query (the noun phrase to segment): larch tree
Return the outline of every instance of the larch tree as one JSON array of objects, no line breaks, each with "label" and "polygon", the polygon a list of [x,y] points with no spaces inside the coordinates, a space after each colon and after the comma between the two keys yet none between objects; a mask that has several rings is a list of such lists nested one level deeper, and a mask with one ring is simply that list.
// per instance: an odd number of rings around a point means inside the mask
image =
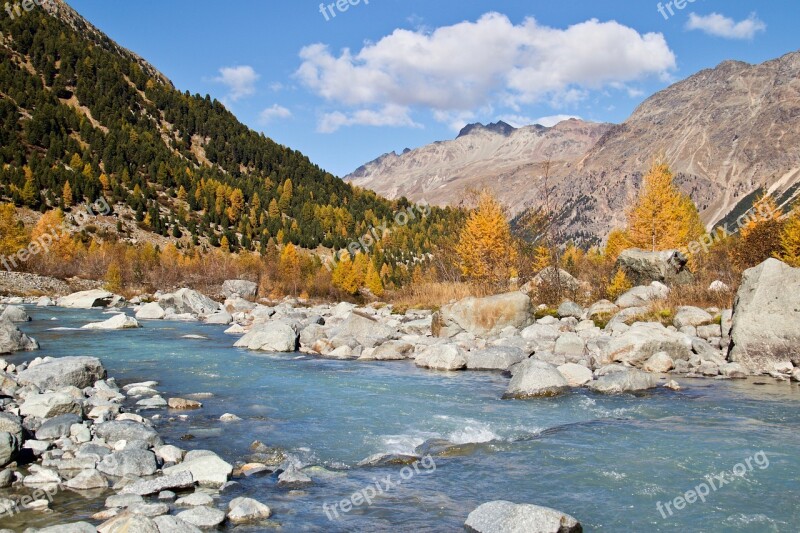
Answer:
[{"label": "larch tree", "polygon": [[365,283],[366,288],[377,297],[382,297],[384,294],[384,287],[382,282],[380,273],[372,261],[370,261],[367,268]]},{"label": "larch tree", "polygon": [[643,188],[637,201],[628,213],[628,225],[625,235],[630,243],[634,247],[652,251],[684,248],[704,234],[705,230],[696,207],[689,196],[681,192],[675,184],[669,166],[661,159],[657,159],[644,178]]},{"label": "larch tree", "polygon": [[279,271],[283,284],[292,288],[292,294],[297,294],[302,280],[301,259],[297,249],[292,243],[288,243],[282,250],[279,260]]},{"label": "larch tree", "polygon": [[800,202],[798,202],[785,222],[780,238],[781,252],[777,254],[779,259],[794,267],[800,267]]},{"label": "larch tree", "polygon": [[757,265],[769,258],[780,254],[782,247],[782,239],[785,223],[781,218],[783,213],[773,198],[765,194],[756,200],[752,209],[744,216],[737,220],[737,224],[741,226],[739,237],[731,249],[733,263],[740,269],[746,269]]},{"label": "larch tree", "polygon": [[62,193],[62,197],[63,203],[65,207],[71,207],[74,203],[74,198],[72,189],[69,181],[66,181],[63,188]]},{"label": "larch tree", "polygon": [[24,248],[28,244],[29,240],[27,232],[16,216],[16,210],[12,204],[0,204],[0,256],[11,256]]},{"label": "larch tree", "polygon": [[502,206],[490,192],[482,191],[479,197],[477,206],[469,216],[460,234],[459,242],[456,246],[456,252],[459,257],[462,274],[473,281],[491,284],[504,284],[515,275],[515,267],[518,253],[515,241],[512,235],[505,211]]}]

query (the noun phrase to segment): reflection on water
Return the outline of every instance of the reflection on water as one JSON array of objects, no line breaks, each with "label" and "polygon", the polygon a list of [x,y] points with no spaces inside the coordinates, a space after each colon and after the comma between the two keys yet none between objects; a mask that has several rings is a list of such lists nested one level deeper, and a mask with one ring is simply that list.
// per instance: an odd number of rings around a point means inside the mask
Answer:
[{"label": "reflection on water", "polygon": [[[800,392],[797,385],[762,379],[739,381],[683,380],[684,391],[659,390],[645,397],[602,397],[580,390],[559,398],[536,401],[500,401],[508,379],[493,373],[437,373],[419,369],[409,362],[370,363],[331,361],[293,355],[254,355],[231,347],[235,339],[222,333],[224,328],[191,323],[146,322],[142,330],[109,332],[71,330],[101,317],[103,313],[31,308],[35,321],[23,327],[43,345],[41,352],[10,357],[12,363],[41,355],[94,355],[123,383],[156,379],[164,397],[204,393],[202,410],[187,413],[147,412],[165,415],[155,423],[167,441],[187,449],[210,448],[232,463],[247,461],[253,440],[284,449],[304,465],[316,465],[334,472],[313,469],[314,486],[296,493],[277,489],[274,475],[239,479],[240,486],[220,497],[219,508],[232,498],[246,494],[272,506],[275,521],[287,531],[461,531],[467,514],[482,502],[501,499],[551,506],[577,516],[588,531],[793,531],[800,520],[798,471],[800,466]],[[386,474],[398,475],[401,467],[361,468],[356,463],[377,452],[409,453],[429,439],[442,439],[461,446],[436,458],[436,471],[380,496],[369,506],[360,506],[333,523],[327,519],[322,506],[343,500]],[[658,501],[669,501],[695,486],[705,475],[729,468],[762,449],[770,456],[770,468],[713,493],[706,504],[696,504],[664,520],[655,508]],[[57,496],[51,515],[19,514],[12,528],[83,518],[102,508],[102,501],[88,501],[71,493]],[[244,420],[225,424],[218,420],[223,413],[234,413]]]}]

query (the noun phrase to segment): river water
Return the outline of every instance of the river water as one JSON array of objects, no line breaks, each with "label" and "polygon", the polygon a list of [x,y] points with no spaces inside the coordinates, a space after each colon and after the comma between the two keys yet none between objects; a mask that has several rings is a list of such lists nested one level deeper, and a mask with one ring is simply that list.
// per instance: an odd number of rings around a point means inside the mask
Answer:
[{"label": "river water", "polygon": [[[168,443],[187,449],[213,449],[229,462],[246,461],[253,440],[285,449],[305,465],[318,465],[329,471],[311,472],[315,485],[299,492],[277,489],[274,475],[238,479],[240,485],[221,496],[217,506],[223,509],[229,499],[246,494],[269,505],[275,514],[270,523],[236,530],[261,531],[280,526],[282,531],[462,531],[468,513],[483,502],[501,499],[552,507],[577,517],[587,531],[800,531],[800,387],[763,378],[743,381],[682,380],[683,391],[659,390],[646,395],[601,396],[582,390],[558,398],[530,401],[500,400],[509,380],[498,373],[441,373],[418,369],[410,362],[347,362],[323,360],[297,354],[259,355],[231,347],[236,338],[224,334],[221,326],[151,320],[138,330],[104,332],[69,329],[109,317],[101,312],[29,308],[35,322],[21,326],[41,343],[42,351],[5,358],[15,363],[38,356],[90,355],[98,357],[120,384],[155,379],[164,397],[209,393],[202,408],[181,419],[175,412],[149,411],[144,415],[163,414],[156,427]],[[18,528],[84,519],[102,508],[102,498],[89,499],[68,492],[57,495],[50,514],[23,513],[0,525]],[[423,461],[414,469],[357,467],[358,461],[378,452],[407,453],[431,437],[462,445],[458,453]],[[677,510],[674,500],[704,483],[709,495]],[[362,501],[346,514],[339,503],[357,492],[370,497],[371,504]],[[237,414],[243,421],[224,424],[217,419],[224,413]],[[716,477],[726,471],[724,486]]]}]

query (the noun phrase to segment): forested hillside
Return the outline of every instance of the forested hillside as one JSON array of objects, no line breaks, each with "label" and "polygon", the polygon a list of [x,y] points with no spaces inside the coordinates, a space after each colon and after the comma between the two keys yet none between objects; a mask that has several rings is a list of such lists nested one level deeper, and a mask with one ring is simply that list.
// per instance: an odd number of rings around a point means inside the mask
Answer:
[{"label": "forested hillside", "polygon": [[[266,252],[268,248],[291,243],[302,248],[343,249],[371,228],[389,222],[396,212],[410,205],[404,198],[390,203],[371,192],[354,188],[312,163],[306,156],[245,127],[215,98],[180,92],[151,66],[107,38],[59,0],[51,9],[37,8],[17,18],[0,17],[0,199],[43,212],[59,207],[68,212],[74,205],[104,198],[119,216],[117,239],[124,241],[133,226],[173,239],[182,250],[192,248]],[[454,211],[437,209],[392,232],[382,244],[376,267],[387,261],[390,269],[430,251],[456,215]]]}]

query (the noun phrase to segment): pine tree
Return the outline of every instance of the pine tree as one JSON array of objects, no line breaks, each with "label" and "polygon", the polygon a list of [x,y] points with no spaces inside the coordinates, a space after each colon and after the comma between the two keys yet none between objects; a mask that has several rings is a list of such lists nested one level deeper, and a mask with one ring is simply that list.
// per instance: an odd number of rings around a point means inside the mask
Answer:
[{"label": "pine tree", "polygon": [[517,249],[503,208],[490,192],[485,191],[480,194],[477,208],[470,214],[461,232],[456,251],[460,259],[462,273],[467,277],[480,283],[505,284],[514,274],[514,268],[517,258]]},{"label": "pine tree", "polygon": [[71,207],[74,203],[74,199],[72,189],[69,181],[66,181],[62,191],[62,197],[63,203],[65,207]]},{"label": "pine tree", "polygon": [[637,202],[628,213],[628,226],[625,235],[633,247],[649,250],[683,249],[704,234],[705,230],[696,208],[688,195],[681,192],[673,182],[673,176],[667,164],[658,158],[645,176],[642,190]]}]

